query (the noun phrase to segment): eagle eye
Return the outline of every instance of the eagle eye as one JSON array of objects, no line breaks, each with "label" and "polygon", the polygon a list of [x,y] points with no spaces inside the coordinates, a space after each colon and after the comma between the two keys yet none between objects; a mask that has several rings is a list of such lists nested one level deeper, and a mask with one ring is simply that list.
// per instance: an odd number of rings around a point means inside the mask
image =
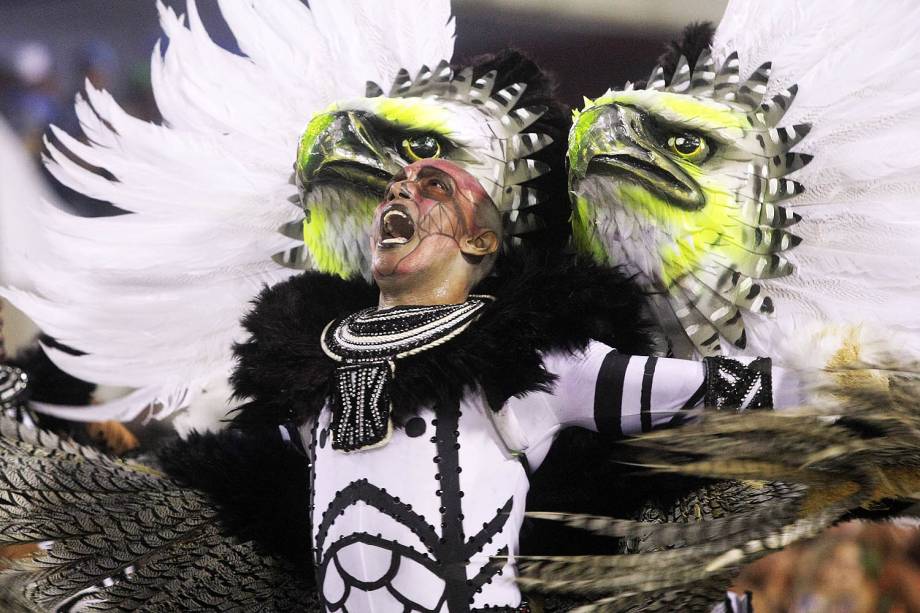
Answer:
[{"label": "eagle eye", "polygon": [[705,160],[708,156],[709,150],[709,146],[706,139],[698,135],[690,133],[681,133],[670,136],[667,141],[669,151],[681,158],[693,162],[697,162]]},{"label": "eagle eye", "polygon": [[441,151],[441,145],[437,138],[430,135],[418,135],[409,137],[403,140],[401,144],[404,156],[412,162],[424,159],[440,157]]}]

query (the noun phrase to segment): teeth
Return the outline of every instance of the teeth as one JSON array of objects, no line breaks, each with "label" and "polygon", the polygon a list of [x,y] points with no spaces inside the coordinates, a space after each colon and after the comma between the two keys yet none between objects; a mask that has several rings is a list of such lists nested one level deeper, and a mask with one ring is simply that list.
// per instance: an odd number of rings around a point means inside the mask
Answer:
[{"label": "teeth", "polygon": [[407,215],[401,211],[397,210],[392,210],[387,212],[384,216],[384,222],[394,216],[400,216],[398,217],[408,218],[408,215]]},{"label": "teeth", "polygon": [[411,217],[401,210],[395,208],[386,212],[382,219],[381,238],[380,245],[400,245],[408,243],[412,234],[414,234],[413,223]]}]

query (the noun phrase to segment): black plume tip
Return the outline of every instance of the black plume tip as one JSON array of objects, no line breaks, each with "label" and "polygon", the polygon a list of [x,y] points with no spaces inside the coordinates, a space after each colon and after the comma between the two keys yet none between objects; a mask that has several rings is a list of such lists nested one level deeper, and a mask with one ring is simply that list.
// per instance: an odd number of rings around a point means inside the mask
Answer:
[{"label": "black plume tip", "polygon": [[715,30],[715,26],[710,22],[694,22],[684,28],[679,39],[673,40],[667,44],[664,53],[657,59],[658,63],[663,69],[665,77],[669,84],[681,56],[686,57],[691,71],[695,68],[697,59],[701,53],[712,45]]}]

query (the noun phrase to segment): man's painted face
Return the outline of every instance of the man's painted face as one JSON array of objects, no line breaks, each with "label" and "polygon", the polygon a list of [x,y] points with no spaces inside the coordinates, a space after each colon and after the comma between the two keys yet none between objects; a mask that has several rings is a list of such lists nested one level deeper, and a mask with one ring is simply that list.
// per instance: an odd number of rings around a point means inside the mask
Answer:
[{"label": "man's painted face", "polygon": [[437,270],[440,264],[467,252],[466,240],[479,234],[483,229],[476,225],[476,206],[493,206],[486,192],[473,176],[455,164],[444,160],[423,160],[405,167],[394,176],[386,191],[385,198],[376,209],[372,235],[373,271],[375,279],[407,275],[430,269]]}]

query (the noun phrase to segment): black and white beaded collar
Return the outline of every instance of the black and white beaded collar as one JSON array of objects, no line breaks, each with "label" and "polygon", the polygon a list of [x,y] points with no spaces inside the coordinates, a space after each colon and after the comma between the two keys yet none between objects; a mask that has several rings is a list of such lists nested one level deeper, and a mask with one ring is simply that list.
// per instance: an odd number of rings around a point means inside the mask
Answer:
[{"label": "black and white beaded collar", "polygon": [[400,306],[383,310],[368,308],[328,324],[321,335],[321,346],[326,355],[342,364],[335,371],[333,394],[333,418],[331,426],[334,449],[352,451],[375,447],[385,443],[392,431],[390,385],[398,360],[444,344],[461,333],[480,315],[483,308],[493,300],[491,296],[471,295],[464,303],[450,305]]}]

